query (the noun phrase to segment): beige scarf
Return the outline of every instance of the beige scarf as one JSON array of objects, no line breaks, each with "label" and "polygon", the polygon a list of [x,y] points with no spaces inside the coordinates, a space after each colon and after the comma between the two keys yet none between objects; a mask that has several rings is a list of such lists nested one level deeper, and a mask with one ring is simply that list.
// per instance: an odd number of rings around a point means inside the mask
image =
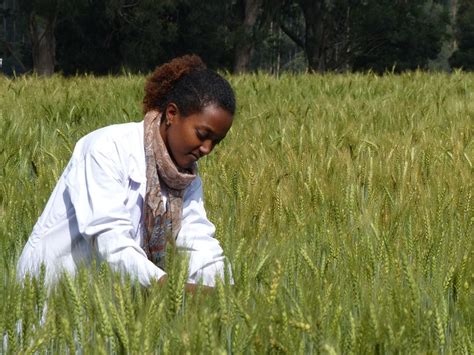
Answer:
[{"label": "beige scarf", "polygon": [[[181,226],[183,199],[184,191],[196,176],[196,167],[195,163],[189,173],[180,172],[170,156],[160,133],[160,123],[161,113],[157,111],[150,111],[144,116],[144,143],[146,166],[146,191],[144,205],[144,239],[143,247],[149,259],[159,267],[164,269],[166,244],[171,243],[174,247],[176,238]],[[162,199],[161,184],[165,186],[168,193],[167,203],[165,207]]]}]

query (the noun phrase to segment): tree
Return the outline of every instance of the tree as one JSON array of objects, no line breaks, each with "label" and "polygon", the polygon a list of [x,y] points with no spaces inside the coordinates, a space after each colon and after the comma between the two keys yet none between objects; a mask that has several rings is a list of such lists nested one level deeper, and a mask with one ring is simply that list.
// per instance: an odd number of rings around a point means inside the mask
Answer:
[{"label": "tree", "polygon": [[250,63],[252,53],[254,49],[255,37],[254,33],[259,14],[264,0],[238,0],[235,8],[240,25],[235,33],[235,45],[233,70],[235,73],[239,73],[247,71]]},{"label": "tree", "polygon": [[308,63],[308,69],[313,72],[324,72],[328,70],[338,70],[347,65],[350,44],[351,26],[350,22],[354,4],[358,1],[336,0],[287,0],[282,8],[282,13],[279,17],[279,23],[285,34],[304,50]]},{"label": "tree", "polygon": [[354,70],[371,70],[381,73],[387,70],[403,71],[426,67],[429,59],[435,59],[441,48],[443,39],[447,36],[447,26],[449,22],[449,15],[446,7],[434,2],[423,0],[400,1],[384,0],[368,0],[355,9],[352,25],[353,58],[352,65]]},{"label": "tree", "polygon": [[[397,70],[413,69],[426,66],[429,59],[435,58],[441,47],[443,37],[446,33],[446,26],[449,21],[447,13],[443,7],[432,1],[420,0],[363,0],[287,0],[283,8],[283,12],[280,17],[280,24],[283,31],[305,51],[310,71],[323,72],[329,70],[372,70],[382,72],[393,67]],[[304,20],[296,21],[299,12]]]},{"label": "tree", "polygon": [[[226,44],[231,43],[232,62],[230,64],[234,73],[243,73],[258,68],[263,68],[268,62],[268,46],[269,42],[275,43],[274,36],[275,31],[275,20],[286,0],[219,0],[216,5],[222,10],[215,15],[221,15],[223,28],[220,28],[220,37],[225,39]],[[228,66],[227,62],[223,62],[224,66]],[[259,55],[255,59],[255,53]]]},{"label": "tree", "polygon": [[[58,23],[57,30],[58,47],[57,52],[59,68],[66,74],[90,72],[98,74],[104,74],[117,72],[124,61],[120,48],[124,39],[124,33],[128,33],[135,38],[136,44],[142,40],[142,33],[133,33],[133,27],[138,19],[133,15],[139,4],[147,4],[147,1],[107,0],[92,0],[88,1],[78,0],[68,0],[62,8],[61,19]],[[146,29],[146,23],[142,26]]]},{"label": "tree", "polygon": [[233,21],[232,14],[232,2],[229,0],[176,0],[176,11],[173,15],[173,20],[176,27],[176,40],[166,43],[165,48],[168,54],[167,60],[175,56],[192,53],[198,54],[210,68],[217,69],[231,69],[233,57],[233,43],[231,22]]},{"label": "tree", "polygon": [[20,0],[20,8],[27,18],[29,34],[32,48],[33,66],[34,71],[40,75],[44,75],[48,76],[53,74],[56,62],[56,46],[55,29],[61,0]]},{"label": "tree", "polygon": [[327,6],[327,2],[324,0],[298,0],[297,2],[303,14],[305,23],[305,32],[303,45],[307,58],[310,71],[318,71],[322,72],[326,70],[326,62],[324,56],[326,54],[325,48],[328,38],[325,33],[326,24],[325,17],[328,11]]},{"label": "tree", "polygon": [[69,16],[58,23],[58,57],[59,67],[67,74],[90,72],[98,74],[116,73],[123,67],[133,71],[150,71],[157,65],[177,56],[190,53],[197,53],[212,68],[229,68],[231,61],[231,46],[229,38],[230,34],[225,22],[212,21],[208,19],[220,18],[227,19],[228,8],[219,0],[211,0],[204,2],[196,0],[168,0],[164,1],[146,0],[94,0],[87,2],[76,0],[77,5],[70,5]]},{"label": "tree", "polygon": [[454,68],[462,68],[470,71],[474,70],[474,0],[460,0],[456,17],[455,32],[455,37],[457,41],[458,49],[454,52],[449,61],[451,66]]},{"label": "tree", "polygon": [[19,14],[16,0],[10,0],[8,1],[0,0],[0,56],[3,60],[2,71],[9,73],[15,71],[25,72],[27,71],[25,59],[25,44],[23,39],[24,29],[24,22]]}]

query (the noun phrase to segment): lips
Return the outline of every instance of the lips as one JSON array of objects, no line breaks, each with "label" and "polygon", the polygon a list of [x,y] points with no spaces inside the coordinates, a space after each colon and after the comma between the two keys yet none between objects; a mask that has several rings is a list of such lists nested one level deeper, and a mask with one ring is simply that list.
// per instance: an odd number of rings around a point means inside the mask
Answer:
[{"label": "lips", "polygon": [[200,157],[193,153],[190,153],[190,154],[194,159],[196,162]]}]

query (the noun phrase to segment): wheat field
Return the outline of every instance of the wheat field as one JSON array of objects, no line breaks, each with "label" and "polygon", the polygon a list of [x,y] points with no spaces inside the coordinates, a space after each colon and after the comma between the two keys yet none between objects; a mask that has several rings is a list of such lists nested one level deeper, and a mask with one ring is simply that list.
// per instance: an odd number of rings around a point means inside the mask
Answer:
[{"label": "wheat field", "polygon": [[474,354],[474,106],[474,75],[460,72],[448,74],[413,72],[400,75],[349,74],[345,75],[284,75],[278,78],[263,74],[227,76],[237,93],[238,109],[232,130],[214,153],[200,162],[208,216],[217,226],[217,235],[230,263],[235,284],[220,282],[211,294],[183,292],[186,275],[185,259],[178,256],[169,257],[167,286],[143,289],[128,278],[113,274],[106,265],[81,270],[75,278],[65,276],[52,290],[46,290],[41,277],[18,284],[15,280],[15,266],[20,253],[78,139],[90,131],[110,124],[142,120],[141,105],[144,77],[125,74],[119,77],[0,77],[0,300],[0,353],[228,353],[241,354],[270,353],[325,354],[411,353]]}]

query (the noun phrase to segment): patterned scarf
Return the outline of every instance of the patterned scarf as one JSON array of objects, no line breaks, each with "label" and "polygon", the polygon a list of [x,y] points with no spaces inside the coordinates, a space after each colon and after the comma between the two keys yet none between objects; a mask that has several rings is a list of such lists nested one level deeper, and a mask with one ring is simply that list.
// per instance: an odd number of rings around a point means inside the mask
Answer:
[{"label": "patterned scarf", "polygon": [[[189,173],[180,172],[170,156],[160,133],[160,125],[161,113],[156,111],[150,111],[144,117],[144,143],[146,166],[146,191],[144,205],[144,243],[143,247],[149,259],[159,267],[164,269],[165,263],[165,251],[167,242],[170,242],[174,247],[176,238],[181,226],[183,199],[184,191],[196,176],[196,167],[195,163]],[[163,202],[161,190],[162,183],[168,192],[166,207]]]}]

